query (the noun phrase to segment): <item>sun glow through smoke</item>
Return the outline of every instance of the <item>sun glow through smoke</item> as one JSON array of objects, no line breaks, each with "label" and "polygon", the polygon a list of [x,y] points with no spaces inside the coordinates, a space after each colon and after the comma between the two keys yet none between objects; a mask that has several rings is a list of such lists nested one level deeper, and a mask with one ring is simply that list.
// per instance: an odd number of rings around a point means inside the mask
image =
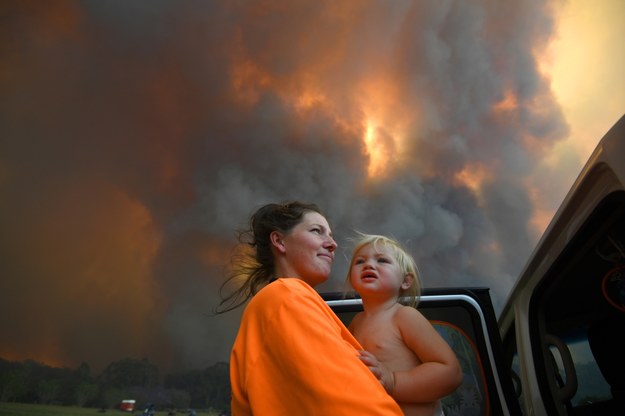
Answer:
[{"label": "sun glow through smoke", "polygon": [[381,144],[377,138],[377,125],[370,120],[367,120],[364,141],[366,147],[366,151],[369,157],[369,164],[367,170],[369,178],[377,177],[383,174],[387,161]]}]

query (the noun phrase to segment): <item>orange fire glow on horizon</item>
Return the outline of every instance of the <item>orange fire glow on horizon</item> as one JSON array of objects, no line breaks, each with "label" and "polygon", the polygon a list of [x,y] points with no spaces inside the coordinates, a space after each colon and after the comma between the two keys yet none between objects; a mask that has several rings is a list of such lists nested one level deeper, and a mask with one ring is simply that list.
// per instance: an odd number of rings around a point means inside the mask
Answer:
[{"label": "orange fire glow on horizon", "polygon": [[50,353],[51,349],[47,347],[35,353],[31,353],[26,351],[20,351],[20,353],[16,353],[16,351],[9,348],[0,349],[0,357],[7,361],[19,362],[22,361],[30,360],[56,368],[62,368],[67,367],[67,362]]}]

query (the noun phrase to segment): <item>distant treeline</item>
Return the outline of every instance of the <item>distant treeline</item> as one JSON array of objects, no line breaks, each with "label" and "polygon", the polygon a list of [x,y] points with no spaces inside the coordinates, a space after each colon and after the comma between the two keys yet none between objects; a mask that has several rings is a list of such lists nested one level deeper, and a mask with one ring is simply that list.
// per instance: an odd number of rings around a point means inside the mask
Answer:
[{"label": "distant treeline", "polygon": [[179,409],[210,409],[220,412],[229,409],[230,399],[230,389],[228,363],[220,362],[205,369],[169,374],[161,380],[157,366],[144,359],[140,360],[128,358],[109,364],[100,375],[92,375],[89,365],[83,363],[76,369],[50,367],[41,363],[31,360],[12,362],[0,358],[0,402],[13,402],[68,405],[99,408],[117,408],[123,399],[134,399],[139,410],[149,402],[162,409],[172,408]]}]

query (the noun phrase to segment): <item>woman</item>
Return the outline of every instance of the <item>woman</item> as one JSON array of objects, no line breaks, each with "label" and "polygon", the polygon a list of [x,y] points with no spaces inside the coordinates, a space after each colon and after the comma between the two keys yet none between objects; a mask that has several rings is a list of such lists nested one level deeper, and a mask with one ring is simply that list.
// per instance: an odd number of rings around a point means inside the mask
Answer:
[{"label": "woman", "polygon": [[234,416],[249,415],[402,415],[400,408],[359,358],[360,345],[313,288],[328,279],[337,246],[327,221],[317,206],[296,201],[283,204],[268,204],[257,210],[252,216],[249,230],[241,235],[241,241],[248,244],[251,249],[236,258],[236,267],[229,280],[237,280],[245,276],[242,286],[221,301],[222,312],[233,309],[251,299],[244,312],[238,333],[231,353],[230,370],[232,397],[231,409]]}]

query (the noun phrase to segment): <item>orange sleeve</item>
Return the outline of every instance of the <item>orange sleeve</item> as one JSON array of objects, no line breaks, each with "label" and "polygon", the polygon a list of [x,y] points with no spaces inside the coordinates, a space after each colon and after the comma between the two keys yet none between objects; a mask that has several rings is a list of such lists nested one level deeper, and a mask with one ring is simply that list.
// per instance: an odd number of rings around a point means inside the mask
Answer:
[{"label": "orange sleeve", "polygon": [[360,347],[358,343],[316,292],[306,284],[296,279],[281,279],[265,288],[250,302],[244,316],[231,359],[231,382],[233,386],[233,416],[252,414],[256,416],[273,415],[402,415],[401,410],[365,365],[359,361],[356,349]]}]

